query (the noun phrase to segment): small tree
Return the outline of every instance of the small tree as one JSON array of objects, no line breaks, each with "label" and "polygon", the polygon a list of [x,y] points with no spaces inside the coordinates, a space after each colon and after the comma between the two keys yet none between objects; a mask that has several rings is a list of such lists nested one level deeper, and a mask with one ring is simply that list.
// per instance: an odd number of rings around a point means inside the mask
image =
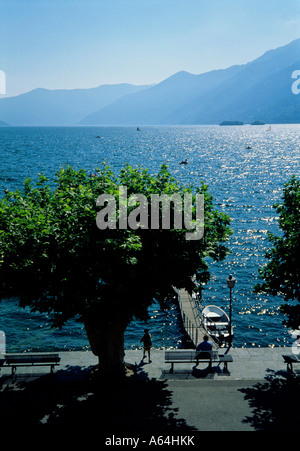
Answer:
[{"label": "small tree", "polygon": [[100,230],[96,225],[97,208],[96,199],[102,194],[110,194],[117,199],[119,186],[126,186],[129,194],[142,193],[150,199],[151,194],[191,193],[193,188],[181,186],[168,171],[167,166],[163,165],[155,178],[144,169],[127,166],[121,170],[119,176],[115,176],[109,167],[103,165],[95,177],[88,176],[85,171],[66,167],[58,171],[53,184],[42,174],[34,187],[30,180],[26,180],[23,191],[8,192],[0,204],[0,299],[15,296],[19,298],[21,307],[29,306],[32,311],[44,312],[50,315],[54,326],[60,327],[70,318],[78,316],[84,323],[93,353],[99,357],[99,366],[103,374],[121,374],[124,368],[124,333],[132,318],[146,319],[148,306],[156,299],[161,302],[174,296],[174,287],[192,290],[195,286],[192,276],[196,275],[199,281],[209,280],[209,268],[204,258],[209,257],[215,260],[223,260],[228,252],[226,242],[231,233],[229,216],[214,210],[212,197],[203,183],[199,189],[205,199],[205,237],[200,241],[186,241],[185,230],[108,229]]},{"label": "small tree", "polygon": [[[282,295],[286,302],[296,301],[300,302],[300,181],[294,176],[289,182],[284,185],[284,189],[283,202],[274,206],[279,216],[279,226],[283,233],[279,237],[269,233],[269,240],[273,245],[273,249],[265,254],[268,262],[264,268],[259,270],[264,283],[256,286],[256,291],[269,293],[274,296]],[[289,327],[297,330],[300,326],[300,305],[292,305],[284,304],[280,309],[288,318],[283,322]]]}]

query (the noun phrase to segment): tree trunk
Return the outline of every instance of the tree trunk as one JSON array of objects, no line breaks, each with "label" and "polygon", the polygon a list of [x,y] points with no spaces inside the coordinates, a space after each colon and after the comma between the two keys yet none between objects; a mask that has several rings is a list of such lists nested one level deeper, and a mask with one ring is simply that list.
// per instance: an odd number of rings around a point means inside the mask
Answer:
[{"label": "tree trunk", "polygon": [[93,354],[97,356],[99,360],[99,376],[102,377],[117,378],[122,377],[125,373],[124,354],[124,335],[128,322],[121,318],[116,316],[110,321],[94,313],[91,312],[84,317],[84,324]]}]

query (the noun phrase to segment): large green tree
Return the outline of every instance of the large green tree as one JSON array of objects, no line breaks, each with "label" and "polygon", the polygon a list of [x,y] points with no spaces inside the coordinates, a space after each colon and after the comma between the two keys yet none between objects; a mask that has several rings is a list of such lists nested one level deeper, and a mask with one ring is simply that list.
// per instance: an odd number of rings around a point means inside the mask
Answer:
[{"label": "large green tree", "polygon": [[269,240],[273,246],[271,250],[266,253],[266,257],[268,261],[267,265],[259,271],[264,282],[256,286],[256,292],[265,292],[275,296],[282,296],[286,302],[280,309],[286,316],[284,323],[289,327],[296,329],[300,328],[300,305],[293,302],[294,301],[300,302],[300,180],[294,176],[291,180],[284,185],[283,196],[283,202],[274,206],[279,216],[279,226],[282,232],[279,237],[269,233]]},{"label": "large green tree", "polygon": [[[6,193],[0,204],[0,298],[19,297],[21,307],[29,306],[32,311],[44,312],[50,315],[54,326],[58,327],[74,316],[79,317],[84,323],[93,353],[99,357],[99,367],[103,374],[121,374],[124,368],[124,333],[132,318],[146,319],[148,306],[156,299],[161,302],[174,297],[174,287],[191,290],[195,288],[194,274],[199,281],[206,282],[209,278],[209,268],[205,258],[222,261],[228,253],[227,242],[231,233],[229,217],[214,208],[212,197],[203,183],[196,191],[189,187],[181,186],[170,174],[166,165],[162,166],[156,176],[151,176],[148,170],[127,165],[116,175],[104,164],[98,171],[97,176],[91,177],[85,171],[67,167],[60,169],[51,183],[45,176],[40,175],[37,184],[26,179],[23,190]],[[100,230],[95,223],[99,209],[96,205],[96,199],[102,194],[109,194],[118,200],[119,186],[126,186],[128,195],[141,193],[150,200],[152,194],[176,194],[193,193],[193,209],[196,209],[195,194],[202,192],[205,200],[205,234],[202,240],[186,240],[186,230],[164,230],[119,228]],[[117,204],[117,216],[122,205]]]}]

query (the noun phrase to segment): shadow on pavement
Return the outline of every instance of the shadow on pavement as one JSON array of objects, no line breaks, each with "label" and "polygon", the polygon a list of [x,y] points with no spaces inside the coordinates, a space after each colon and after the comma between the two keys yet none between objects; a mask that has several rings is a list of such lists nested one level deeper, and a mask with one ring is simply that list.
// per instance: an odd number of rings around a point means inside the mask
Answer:
[{"label": "shadow on pavement", "polygon": [[253,410],[253,416],[245,418],[243,422],[251,425],[256,431],[293,431],[295,432],[299,430],[299,410],[300,388],[300,377],[297,375],[290,375],[286,372],[275,372],[270,369],[265,383],[259,383],[250,388],[239,389],[245,396]]},{"label": "shadow on pavement", "polygon": [[169,380],[184,379],[192,379],[190,380],[197,379],[208,380],[215,379],[219,376],[230,376],[230,372],[222,369],[218,366],[212,367],[214,368],[209,368],[209,366],[205,368],[199,368],[198,366],[194,365],[191,370],[184,369],[182,370],[178,369],[174,369],[174,372],[172,373],[168,370],[163,370],[162,372],[161,379]]},{"label": "shadow on pavement", "polygon": [[171,393],[164,382],[134,376],[118,382],[114,381],[90,380],[90,370],[72,366],[65,370],[58,371],[52,375],[48,375],[24,377],[22,375],[13,377],[1,377],[0,382],[0,427],[1,431],[35,428],[39,428],[54,431],[59,429],[76,431],[83,430],[87,433],[97,431],[99,435],[117,434],[121,435],[140,434],[177,431],[191,432],[195,429],[188,426],[184,420],[176,418],[177,409],[172,408]]}]

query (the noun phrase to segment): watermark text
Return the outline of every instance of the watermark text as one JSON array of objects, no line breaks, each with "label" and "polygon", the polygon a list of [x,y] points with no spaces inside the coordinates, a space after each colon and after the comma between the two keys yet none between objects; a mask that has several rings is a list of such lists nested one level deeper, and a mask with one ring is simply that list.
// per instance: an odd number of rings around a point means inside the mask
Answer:
[{"label": "watermark text", "polygon": [[0,331],[0,354],[5,354],[6,352],[6,337],[5,333],[1,330]]},{"label": "watermark text", "polygon": [[178,193],[170,195],[164,194],[152,194],[150,200],[143,194],[133,194],[128,197],[126,186],[119,186],[118,197],[111,194],[103,194],[98,197],[96,205],[101,208],[97,215],[96,222],[97,226],[100,230],[113,229],[125,230],[129,228],[132,230],[142,229],[147,230],[184,230],[189,230],[186,233],[186,240],[199,240],[203,238],[204,234],[204,195],[187,193],[182,196]]},{"label": "watermark text", "polygon": [[0,70],[0,95],[5,95],[6,93],[6,75],[4,71],[2,70]]},{"label": "watermark text", "polygon": [[300,70],[297,70],[292,73],[292,79],[295,79],[294,83],[292,85],[292,90],[293,94],[298,95],[300,92]]}]

